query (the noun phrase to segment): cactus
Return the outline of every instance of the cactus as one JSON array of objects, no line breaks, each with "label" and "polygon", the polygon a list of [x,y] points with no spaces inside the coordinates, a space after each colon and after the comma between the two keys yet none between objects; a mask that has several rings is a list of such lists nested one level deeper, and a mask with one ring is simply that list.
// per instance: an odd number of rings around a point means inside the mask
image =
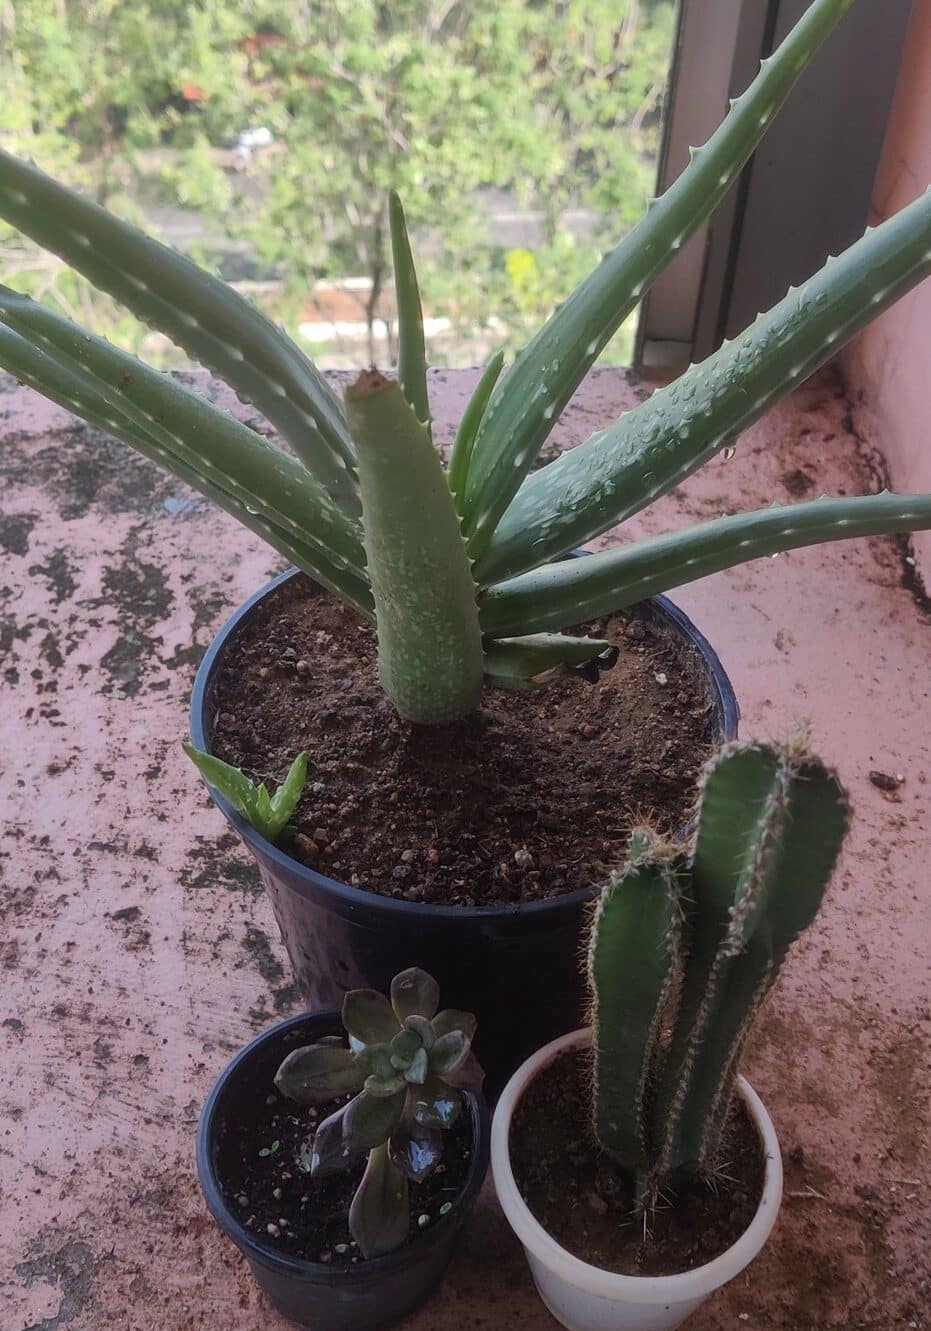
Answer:
[{"label": "cactus", "polygon": [[649,1207],[664,1185],[685,1174],[710,1173],[714,1168],[743,1045],[752,1022],[777,978],[789,948],[816,916],[847,828],[848,806],[836,776],[795,742],[782,748],[733,743],[713,758],[704,772],[694,850],[687,861],[643,829],[634,832],[627,864],[604,891],[593,921],[588,970],[593,999],[594,1050],[594,1130],[601,1147],[635,1179],[639,1206]]},{"label": "cactus", "polygon": [[398,196],[388,198],[399,328],[398,387],[366,373],[340,402],[299,348],[217,278],[52,180],[35,167],[0,151],[0,216],[49,249],[218,374],[275,425],[293,457],[162,375],[15,292],[0,288],[0,366],[195,486],[376,626],[381,683],[396,708],[412,723],[433,724],[464,716],[480,702],[482,679],[508,684],[538,682],[565,668],[594,679],[610,662],[605,644],[565,634],[575,625],[717,569],[813,542],[931,527],[931,495],[842,498],[740,515],[632,544],[581,562],[550,562],[645,507],[729,445],[748,424],[825,362],[847,339],[931,272],[931,191],[859,241],[713,355],[563,457],[530,474],[542,446],[573,392],[618,327],[736,179],[803,70],[843,17],[853,0],[814,0],[674,184],[566,300],[503,373],[503,356],[493,356],[465,410],[446,468],[433,447],[422,312],[411,244]]},{"label": "cactus", "polygon": [[454,1125],[461,1111],[461,1089],[480,1090],[483,1076],[470,1047],[477,1026],[473,1014],[439,1007],[439,988],[433,977],[416,967],[397,974],[392,982],[390,1001],[375,990],[353,990],[345,995],[342,1016],[349,1043],[329,1039],[292,1051],[279,1066],[274,1082],[283,1095],[300,1103],[316,1105],[350,1094],[354,1097],[331,1114],[316,1128],[310,1153],[312,1176],[324,1176],[350,1167],[367,1153],[367,1164],[349,1211],[350,1230],[365,1258],[389,1252],[407,1239],[409,1224],[408,1180],[423,1181],[443,1159],[442,1132]]}]

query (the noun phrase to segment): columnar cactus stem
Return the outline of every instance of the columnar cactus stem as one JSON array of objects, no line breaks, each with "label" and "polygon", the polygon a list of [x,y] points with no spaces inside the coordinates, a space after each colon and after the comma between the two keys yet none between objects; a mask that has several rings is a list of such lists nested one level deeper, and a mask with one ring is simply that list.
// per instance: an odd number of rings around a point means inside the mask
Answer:
[{"label": "columnar cactus stem", "polygon": [[811,924],[817,912],[847,828],[848,810],[837,777],[800,750],[742,746],[726,749],[706,770],[699,813],[699,830],[691,871],[692,942],[677,1020],[657,1104],[661,1142],[657,1167],[663,1174],[706,1166],[716,1152],[722,1120],[719,1107],[729,1099],[740,1051],[753,1018],[780,971],[791,943]]},{"label": "columnar cactus stem", "polygon": [[652,1132],[649,1097],[659,1057],[662,1025],[682,961],[680,869],[671,850],[645,831],[633,839],[628,862],[621,875],[613,875],[598,904],[593,922],[588,957],[596,1069],[594,1086],[595,1130],[601,1147],[619,1163],[633,1168],[638,1175],[649,1167]]},{"label": "columnar cactus stem", "polygon": [[644,1206],[679,1175],[713,1171],[745,1037],[794,940],[814,920],[847,827],[847,806],[837,778],[796,743],[781,749],[741,744],[729,745],[708,764],[703,781],[696,843],[690,863],[678,863],[642,829],[634,833],[629,863],[606,889],[592,925],[589,972],[594,1004],[594,1128],[600,1144],[636,1179],[636,1196]]}]

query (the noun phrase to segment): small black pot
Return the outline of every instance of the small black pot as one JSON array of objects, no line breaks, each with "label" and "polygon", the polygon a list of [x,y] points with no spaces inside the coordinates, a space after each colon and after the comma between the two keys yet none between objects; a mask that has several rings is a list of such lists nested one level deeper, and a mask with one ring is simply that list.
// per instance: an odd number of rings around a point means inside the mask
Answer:
[{"label": "small black pot", "polygon": [[[431,905],[384,896],[339,882],[299,863],[263,838],[212,789],[211,797],[253,855],[271,901],[298,986],[309,1006],[339,1003],[348,988],[371,987],[386,992],[395,973],[418,964],[437,978],[444,1005],[475,1012],[479,1022],[475,1050],[486,1071],[486,1094],[493,1100],[513,1071],[537,1049],[584,1023],[585,987],[579,961],[579,943],[587,906],[599,891],[595,885],[547,900],[476,907]],[[683,613],[664,597],[654,597],[631,610],[645,622],[688,643],[701,657],[714,703],[717,743],[736,737],[739,712],[732,686],[712,648]],[[196,747],[210,750],[216,709],[213,699],[214,682],[227,646],[256,606],[297,571],[289,570],[270,582],[238,609],[216,636],[198,668],[191,703],[191,736]]]},{"label": "small black pot", "polygon": [[208,1096],[200,1120],[197,1139],[197,1170],[208,1208],[221,1229],[244,1254],[260,1287],[274,1307],[289,1320],[322,1331],[376,1331],[406,1317],[428,1297],[440,1280],[452,1256],[457,1235],[477,1199],[487,1169],[489,1148],[489,1113],[483,1097],[466,1094],[473,1139],[472,1159],[464,1186],[449,1212],[405,1247],[384,1256],[343,1268],[299,1259],[280,1252],[244,1227],[221,1192],[218,1175],[223,1155],[226,1123],[241,1116],[271,1084],[280,1062],[291,1049],[343,1032],[338,1010],[330,1009],[292,1017],[257,1036],[227,1065]]}]

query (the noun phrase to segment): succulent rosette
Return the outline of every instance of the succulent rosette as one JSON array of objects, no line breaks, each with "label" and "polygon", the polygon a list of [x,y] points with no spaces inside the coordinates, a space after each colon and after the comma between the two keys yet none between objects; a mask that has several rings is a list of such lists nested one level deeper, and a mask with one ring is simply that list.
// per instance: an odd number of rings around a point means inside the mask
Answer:
[{"label": "succulent rosette", "polygon": [[341,1015],[349,1045],[336,1036],[295,1050],[282,1062],[274,1082],[282,1094],[300,1103],[318,1105],[354,1092],[353,1097],[318,1124],[311,1144],[311,1174],[318,1177],[343,1171],[368,1152],[367,1167],[350,1209],[350,1229],[365,1258],[382,1254],[404,1243],[409,1229],[409,1179],[420,1183],[439,1165],[443,1155],[443,1130],[453,1127],[462,1109],[462,1091],[480,1091],[484,1075],[471,1048],[477,1021],[472,1013],[451,1009],[439,1010],[439,987],[435,979],[420,968],[410,968],[393,978],[389,999],[373,989],[354,990],[346,994]]}]

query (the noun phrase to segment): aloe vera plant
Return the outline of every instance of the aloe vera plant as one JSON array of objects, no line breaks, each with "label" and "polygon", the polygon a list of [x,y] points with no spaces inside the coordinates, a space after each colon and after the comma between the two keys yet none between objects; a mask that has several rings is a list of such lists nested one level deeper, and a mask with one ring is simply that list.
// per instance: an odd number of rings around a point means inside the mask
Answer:
[{"label": "aloe vera plant", "polygon": [[634,1179],[638,1204],[647,1209],[664,1189],[686,1174],[714,1174],[742,1048],[753,1020],[777,978],[791,944],[816,916],[847,828],[848,808],[838,777],[797,743],[782,747],[734,743],[712,758],[704,773],[694,848],[690,857],[642,828],[632,833],[628,863],[608,884],[595,912],[588,954],[594,1036],[594,1130],[600,1146]]},{"label": "aloe vera plant", "polygon": [[270,793],[264,782],[257,784],[241,770],[185,741],[182,747],[208,784],[217,790],[267,840],[274,842],[284,829],[299,803],[307,778],[307,754],[301,752],[293,761],[284,779],[274,792]]},{"label": "aloe vera plant", "polygon": [[409,1181],[421,1182],[435,1170],[443,1158],[443,1131],[453,1127],[462,1109],[462,1089],[479,1093],[484,1076],[470,1048],[477,1024],[472,1013],[439,1008],[439,988],[432,976],[417,967],[394,976],[389,1000],[375,990],[354,990],[345,995],[342,1012],[348,1047],[338,1038],[293,1050],[280,1065],[274,1081],[283,1095],[302,1104],[316,1105],[353,1095],[315,1128],[309,1153],[311,1176],[321,1177],[347,1169],[367,1155],[365,1170],[350,1207],[349,1228],[364,1257],[371,1258],[392,1250],[407,1241],[410,1222]]},{"label": "aloe vera plant", "polygon": [[117,436],[204,493],[376,626],[382,687],[403,716],[418,724],[450,722],[478,705],[484,679],[508,683],[535,681],[566,667],[596,675],[609,644],[569,635],[565,629],[719,569],[797,546],[856,536],[931,528],[931,495],[843,497],[735,515],[568,563],[551,562],[644,508],[733,442],[740,432],[826,361],[844,341],[931,272],[931,192],[865,236],[716,353],[554,462],[531,474],[539,451],[569,399],[616,329],[732,185],[803,70],[853,1],[815,0],[673,185],[565,301],[504,372],[502,356],[493,356],[463,417],[446,466],[432,440],[422,313],[413,259],[399,199],[389,205],[399,323],[398,379],[366,371],[340,401],[300,349],[220,280],[21,161],[0,152],[0,216],[48,248],[212,370],[261,411],[280,434],[284,447],[275,446],[180,385],[16,292],[0,287],[0,363],[24,382]]}]

